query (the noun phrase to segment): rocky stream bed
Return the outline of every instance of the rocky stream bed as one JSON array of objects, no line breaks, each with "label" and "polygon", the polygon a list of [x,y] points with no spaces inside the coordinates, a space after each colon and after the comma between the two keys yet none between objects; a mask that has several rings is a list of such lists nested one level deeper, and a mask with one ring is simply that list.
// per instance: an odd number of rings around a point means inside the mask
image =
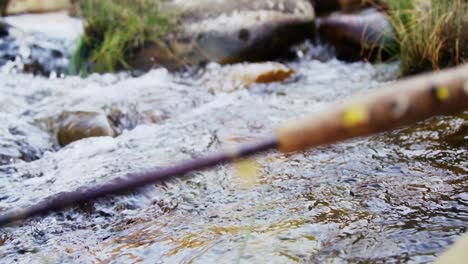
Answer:
[{"label": "rocky stream bed", "polygon": [[[0,228],[0,263],[261,263],[384,263],[423,263],[435,260],[468,226],[468,165],[467,136],[468,117],[466,113],[458,116],[435,118],[408,128],[294,154],[269,153],[252,159],[258,175],[256,184],[246,187],[240,179],[239,164],[220,166],[215,169],[194,173],[166,183],[146,187],[125,196],[104,198],[94,203],[26,221],[18,226]],[[231,67],[214,64],[193,72],[171,73],[164,69],[156,69],[137,77],[127,73],[92,75],[86,79],[54,73],[43,77],[17,71],[11,63],[0,68],[0,212],[29,205],[50,195],[100,183],[131,173],[157,168],[228,147],[233,144],[255,140],[271,132],[279,123],[317,111],[329,102],[345,99],[354,94],[376,89],[398,77],[398,64],[383,65],[360,62],[348,63],[336,60],[328,47],[308,44],[295,59],[285,65],[296,72],[284,82],[251,85],[248,89],[236,82],[226,90],[225,72]],[[86,138],[61,147],[57,135],[62,115],[71,112],[97,112],[107,120],[119,136]]]}]

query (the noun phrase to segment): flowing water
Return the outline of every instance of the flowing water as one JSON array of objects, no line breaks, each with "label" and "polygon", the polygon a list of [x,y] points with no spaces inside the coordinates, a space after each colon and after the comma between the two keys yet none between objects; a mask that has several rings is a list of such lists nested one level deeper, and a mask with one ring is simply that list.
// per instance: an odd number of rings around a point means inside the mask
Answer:
[{"label": "flowing water", "polygon": [[[293,154],[268,153],[251,159],[247,167],[254,165],[258,176],[254,185],[243,185],[241,165],[226,165],[202,172],[196,172],[166,183],[149,186],[125,196],[104,198],[94,203],[26,221],[20,225],[0,229],[0,258],[2,263],[189,263],[237,263],[406,262],[421,263],[433,260],[468,228],[468,194],[467,113],[458,116],[435,118],[401,130]],[[351,95],[377,89],[397,76],[397,66],[341,62],[331,58],[323,60],[325,49],[312,46],[310,52],[287,65],[296,71],[295,76],[282,83],[255,85],[249,89],[240,87],[230,92],[205,85],[205,79],[224,81],[220,73],[223,66],[209,65],[207,70],[188,74],[172,74],[160,68],[137,77],[126,74],[92,75],[85,79],[67,76],[44,78],[16,72],[5,66],[0,73],[0,212],[30,205],[53,194],[105,182],[129,174],[172,164],[239,143],[259,139],[271,132],[281,122],[315,112],[330,102],[345,99]],[[56,119],[64,111],[100,111],[112,116],[122,132],[117,138],[106,137],[83,139],[60,149],[55,139]]]}]

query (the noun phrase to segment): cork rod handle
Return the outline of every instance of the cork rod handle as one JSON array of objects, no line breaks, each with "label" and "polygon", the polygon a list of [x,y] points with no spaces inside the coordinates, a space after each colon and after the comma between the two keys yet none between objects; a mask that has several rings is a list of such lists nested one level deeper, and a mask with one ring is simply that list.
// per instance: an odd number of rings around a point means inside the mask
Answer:
[{"label": "cork rod handle", "polygon": [[368,95],[358,97],[344,103],[334,103],[319,113],[315,114],[311,117],[287,123],[276,131],[279,142],[279,147],[282,152],[293,152],[320,145],[329,144],[356,137],[364,136],[389,130],[414,123],[436,115],[455,114],[468,110],[468,64],[457,68],[429,74],[422,75],[393,83]]}]

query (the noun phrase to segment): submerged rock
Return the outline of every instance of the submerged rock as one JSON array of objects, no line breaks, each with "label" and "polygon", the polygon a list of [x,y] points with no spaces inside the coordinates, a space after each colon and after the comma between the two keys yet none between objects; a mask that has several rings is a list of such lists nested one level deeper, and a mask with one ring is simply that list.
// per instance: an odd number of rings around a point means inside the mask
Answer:
[{"label": "submerged rock", "polygon": [[59,117],[57,138],[60,145],[64,146],[81,139],[93,137],[113,137],[117,136],[117,132],[113,125],[105,114],[96,112],[84,112],[80,111],[78,112],[65,112]]},{"label": "submerged rock", "polygon": [[284,81],[293,75],[295,71],[280,63],[272,62],[266,62],[264,63],[247,63],[231,65],[224,67],[208,67],[207,71],[202,78],[203,85],[209,89],[213,93],[218,91],[227,92],[231,92],[241,88],[248,88],[255,84],[264,83],[270,83]]},{"label": "submerged rock", "polygon": [[394,35],[392,27],[387,17],[383,14],[379,12],[371,12],[362,14],[334,14],[320,20],[319,27],[319,34],[324,40],[329,42],[335,47],[337,56],[340,59],[350,61],[364,59],[368,59],[372,60],[380,57],[384,59],[389,54],[386,54],[384,47],[388,47],[393,44],[394,39]]},{"label": "submerged rock", "polygon": [[156,66],[163,66],[173,70],[185,65],[198,65],[210,62],[215,62],[223,64],[248,61],[252,62],[270,60],[285,54],[292,45],[312,37],[314,32],[314,11],[312,6],[307,0],[273,0],[265,1],[261,0],[251,1],[244,0],[236,1],[227,0],[217,1],[201,0],[203,1],[173,1],[174,9],[180,12],[176,30],[166,35],[162,41],[147,43],[137,51],[129,63],[133,68],[147,70]]},{"label": "submerged rock", "polygon": [[26,161],[32,161],[40,158],[44,152],[50,150],[52,147],[51,141],[49,135],[45,132],[34,126],[24,121],[20,121],[17,117],[2,113],[0,113],[0,166],[16,162],[21,160]]}]

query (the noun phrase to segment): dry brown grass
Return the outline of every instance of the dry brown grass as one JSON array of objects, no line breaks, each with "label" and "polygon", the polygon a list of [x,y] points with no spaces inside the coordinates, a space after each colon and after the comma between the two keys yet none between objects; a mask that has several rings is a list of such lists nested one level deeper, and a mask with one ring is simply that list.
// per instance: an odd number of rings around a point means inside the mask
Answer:
[{"label": "dry brown grass", "polygon": [[407,75],[432,70],[438,70],[445,67],[449,67],[461,64],[467,61],[468,52],[467,39],[468,15],[467,2],[464,0],[387,0],[388,10],[388,14],[396,35],[396,45],[388,48],[390,53],[395,55],[401,62],[401,70],[403,75]]}]

